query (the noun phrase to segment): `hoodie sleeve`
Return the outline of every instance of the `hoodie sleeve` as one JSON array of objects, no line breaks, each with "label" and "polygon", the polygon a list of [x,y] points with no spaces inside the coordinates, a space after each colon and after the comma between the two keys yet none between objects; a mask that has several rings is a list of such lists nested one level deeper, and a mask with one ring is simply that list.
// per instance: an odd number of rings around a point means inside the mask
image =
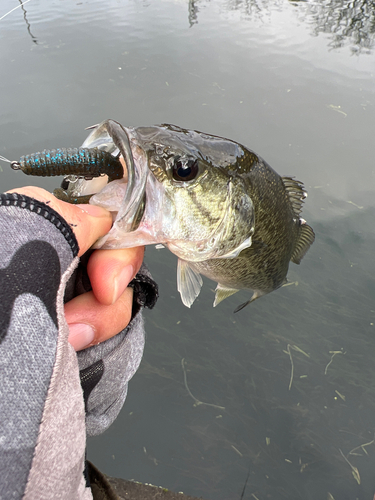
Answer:
[{"label": "hoodie sleeve", "polygon": [[86,437],[86,423],[89,434],[99,434],[115,419],[126,397],[127,383],[139,365],[142,356],[144,340],[143,322],[140,311],[143,305],[151,305],[156,301],[157,290],[146,270],[138,274],[133,286],[141,291],[135,294],[132,321],[126,329],[114,338],[77,355],[67,340],[69,333],[64,314],[64,296],[70,288],[70,297],[76,293],[72,284],[79,273],[78,244],[70,227],[62,217],[47,205],[26,196],[8,193],[0,196],[0,312],[0,479],[0,499],[92,499],[91,491],[84,477]]}]

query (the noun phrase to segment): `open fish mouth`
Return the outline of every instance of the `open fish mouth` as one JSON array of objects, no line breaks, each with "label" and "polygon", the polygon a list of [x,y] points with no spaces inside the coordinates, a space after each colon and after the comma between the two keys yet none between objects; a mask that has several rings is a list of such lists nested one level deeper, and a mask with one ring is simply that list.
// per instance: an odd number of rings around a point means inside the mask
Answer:
[{"label": "open fish mouth", "polygon": [[82,179],[73,179],[67,191],[74,196],[93,195],[89,203],[101,206],[114,214],[114,224],[110,232],[95,243],[95,248],[116,246],[116,235],[120,227],[122,232],[128,233],[136,230],[143,216],[146,204],[146,186],[148,174],[147,159],[144,152],[137,143],[133,130],[125,127],[113,120],[105,120],[94,128],[82,145],[82,148],[94,148],[111,153],[115,157],[121,157],[124,168],[124,178],[106,184],[107,180],[106,176],[90,180]]}]

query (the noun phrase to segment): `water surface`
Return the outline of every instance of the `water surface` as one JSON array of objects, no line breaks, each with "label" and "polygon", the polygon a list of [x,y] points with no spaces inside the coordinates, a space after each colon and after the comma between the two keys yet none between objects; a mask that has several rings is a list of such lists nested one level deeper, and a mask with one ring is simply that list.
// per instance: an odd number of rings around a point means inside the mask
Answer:
[{"label": "water surface", "polygon": [[[234,139],[261,154],[281,175],[291,175],[304,182],[309,192],[303,215],[316,232],[316,241],[300,266],[290,264],[289,285],[257,301],[234,316],[235,307],[250,297],[243,291],[212,309],[214,283],[205,280],[203,291],[190,311],[182,305],[176,287],[176,258],[166,250],[147,249],[146,260],[161,289],[157,307],[146,314],[147,343],[142,366],[130,384],[128,399],[119,418],[105,434],[88,442],[89,459],[110,475],[156,484],[213,500],[267,499],[312,500],[372,500],[375,492],[375,423],[375,325],[375,267],[373,255],[375,246],[374,85],[374,9],[370,2],[319,1],[313,2],[264,1],[94,0],[88,2],[32,0],[0,21],[0,62],[2,70],[0,85],[0,154],[12,159],[46,148],[79,146],[87,135],[84,128],[109,117],[129,126],[170,123]],[[3,165],[1,190],[32,183],[53,190],[58,180],[27,178]],[[15,0],[1,1],[0,18],[20,3]]]}]

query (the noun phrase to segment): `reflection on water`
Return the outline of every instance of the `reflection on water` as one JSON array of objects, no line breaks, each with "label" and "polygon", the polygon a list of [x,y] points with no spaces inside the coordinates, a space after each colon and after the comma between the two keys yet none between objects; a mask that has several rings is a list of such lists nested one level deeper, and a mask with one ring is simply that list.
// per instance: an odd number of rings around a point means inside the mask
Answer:
[{"label": "reflection on water", "polygon": [[373,2],[366,0],[355,0],[350,2],[343,0],[330,0],[328,1],[306,3],[306,13],[311,19],[314,34],[325,33],[329,34],[330,41],[329,46],[332,48],[339,48],[349,44],[353,53],[365,52],[369,53],[374,44],[375,30],[375,11]]},{"label": "reflection on water", "polygon": [[[322,33],[329,35],[329,47],[336,49],[350,44],[353,53],[365,52],[369,53],[374,44],[375,32],[375,10],[373,2],[366,0],[355,0],[349,2],[345,0],[320,0],[312,2],[296,0],[290,0],[291,5],[295,5],[298,19],[307,22],[312,30],[312,34],[316,36]],[[243,19],[256,17],[263,18],[265,12],[277,8],[282,9],[286,2],[278,0],[273,1],[265,0],[226,0],[225,9],[239,11],[246,15]],[[198,22],[199,5],[210,2],[194,0],[189,0],[189,20],[190,26]]]},{"label": "reflection on water", "polygon": [[[366,0],[354,0],[349,2],[345,0],[319,0],[312,2],[304,0],[289,0],[290,4],[295,6],[298,19],[307,23],[312,28],[312,34],[316,36],[322,33],[329,35],[329,48],[337,49],[349,44],[353,53],[370,52],[374,45],[375,33],[375,10],[373,2]],[[221,4],[224,10],[231,11],[238,11],[244,14],[243,20],[257,17],[262,20],[264,13],[276,9],[282,9],[286,6],[284,0],[227,0]],[[210,2],[206,0],[188,0],[188,19],[190,28],[199,22],[199,13],[201,8],[209,7]],[[27,13],[22,0],[18,0],[21,5],[28,32],[33,42],[37,44],[37,39],[31,32],[31,27],[27,17]]]},{"label": "reflection on water", "polygon": [[[176,258],[167,251],[148,248],[145,257],[160,287],[161,296],[157,308],[147,313],[147,339],[144,361],[131,383],[123,413],[107,433],[89,442],[88,455],[106,473],[160,485],[212,500],[311,500],[372,500],[375,492],[375,450],[374,439],[375,374],[373,356],[375,349],[375,267],[373,253],[375,246],[375,171],[373,163],[374,97],[373,69],[374,11],[371,2],[315,2],[202,0],[77,2],[32,0],[25,5],[27,24],[20,8],[0,21],[0,61],[3,77],[0,81],[0,154],[13,159],[46,148],[78,146],[87,135],[84,127],[110,117],[130,126],[167,122],[231,138],[257,151],[282,175],[292,175],[304,182],[309,193],[303,211],[316,233],[316,241],[300,266],[290,265],[289,285],[257,301],[235,316],[233,309],[249,297],[243,291],[212,309],[214,283],[207,281],[191,311],[182,305],[176,287]],[[4,167],[1,176],[3,190],[31,181]],[[18,0],[2,0],[0,16],[18,5]],[[54,189],[57,179],[32,179],[32,183]]]},{"label": "reflection on water", "polygon": [[199,0],[189,0],[188,7],[188,15],[189,23],[190,27],[197,23],[198,21],[198,17],[199,7],[198,9]]},{"label": "reflection on water", "polygon": [[25,22],[27,27],[27,30],[33,42],[36,44],[38,43],[36,38],[32,33],[30,24],[27,18],[27,12],[22,1],[23,0],[19,0],[24,17]]}]

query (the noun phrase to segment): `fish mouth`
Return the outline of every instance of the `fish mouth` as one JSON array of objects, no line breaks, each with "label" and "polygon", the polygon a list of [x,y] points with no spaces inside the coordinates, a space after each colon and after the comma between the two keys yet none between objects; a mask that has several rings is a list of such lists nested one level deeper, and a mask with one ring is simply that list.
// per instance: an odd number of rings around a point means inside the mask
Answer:
[{"label": "fish mouth", "polygon": [[94,248],[115,248],[119,246],[117,239],[118,228],[127,233],[135,231],[138,227],[143,217],[146,205],[146,186],[148,174],[147,156],[138,144],[136,133],[134,129],[124,127],[119,123],[113,120],[106,120],[92,128],[93,130],[81,146],[83,148],[96,148],[111,153],[114,157],[119,157],[124,169],[124,178],[107,183],[107,175],[89,180],[77,178],[70,183],[69,192],[74,196],[91,195],[90,204],[98,205],[112,212],[114,220],[113,226],[109,233],[96,242]]},{"label": "fish mouth", "polygon": [[[127,184],[125,196],[118,211],[116,219],[116,223],[121,225],[123,230],[130,232],[137,229],[144,214],[146,203],[146,187],[148,172],[147,163],[144,152],[135,144],[134,130],[124,127],[119,123],[113,120],[106,120],[106,127],[112,139],[114,144],[119,151],[125,164],[127,175]],[[133,154],[133,149],[138,160],[136,162]],[[133,138],[133,148],[132,150],[132,140]]]}]

